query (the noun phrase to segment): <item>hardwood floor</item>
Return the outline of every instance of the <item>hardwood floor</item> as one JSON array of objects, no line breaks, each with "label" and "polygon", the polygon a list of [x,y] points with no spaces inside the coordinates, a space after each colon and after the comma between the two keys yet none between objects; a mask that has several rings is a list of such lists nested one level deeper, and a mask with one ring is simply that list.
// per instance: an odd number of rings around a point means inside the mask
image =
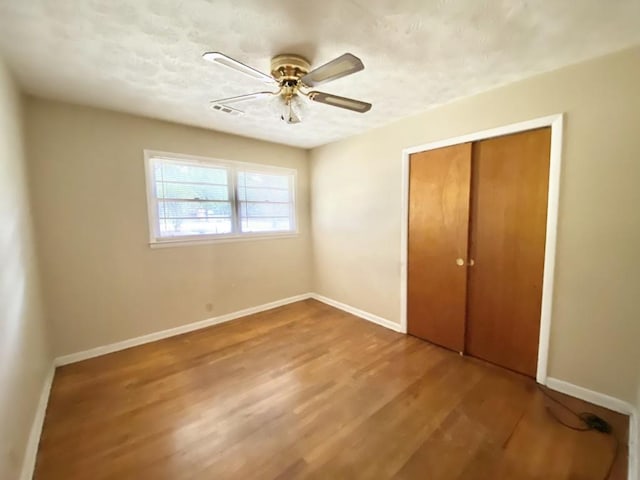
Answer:
[{"label": "hardwood floor", "polygon": [[[544,409],[547,404],[566,421],[571,421],[564,410],[546,400],[532,380],[375,325],[315,301],[307,300],[224,324],[59,368],[56,372],[37,460],[35,479],[363,479],[603,479],[614,452],[614,438],[594,432],[576,432],[560,426]],[[574,408],[592,410],[612,422],[621,446],[611,479],[626,479],[627,417],[551,392]]]}]

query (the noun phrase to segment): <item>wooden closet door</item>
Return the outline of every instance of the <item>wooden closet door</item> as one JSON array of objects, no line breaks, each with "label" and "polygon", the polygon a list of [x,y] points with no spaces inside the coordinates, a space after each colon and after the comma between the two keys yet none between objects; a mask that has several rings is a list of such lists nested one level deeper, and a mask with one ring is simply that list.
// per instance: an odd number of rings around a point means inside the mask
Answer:
[{"label": "wooden closet door", "polygon": [[469,269],[467,310],[466,349],[469,354],[533,377],[536,376],[540,322],[546,227],[550,145],[550,127],[476,142],[473,148],[470,233],[470,259],[474,259],[474,266]]},{"label": "wooden closet door", "polygon": [[408,333],[462,353],[464,346],[466,284],[466,268],[464,264],[467,258],[471,156],[471,144],[462,144],[455,146],[413,154],[410,158],[408,256],[408,293],[407,303]]}]

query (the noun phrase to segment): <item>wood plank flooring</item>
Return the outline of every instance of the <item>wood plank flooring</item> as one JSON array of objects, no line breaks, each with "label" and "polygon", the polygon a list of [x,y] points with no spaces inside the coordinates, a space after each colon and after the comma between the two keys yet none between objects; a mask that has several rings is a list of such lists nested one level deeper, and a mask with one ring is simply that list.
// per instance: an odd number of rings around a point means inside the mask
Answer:
[{"label": "wood plank flooring", "polygon": [[[465,358],[410,336],[400,335],[310,299],[224,324],[59,368],[56,372],[37,459],[36,480],[65,479],[425,479],[603,479],[614,453],[614,438],[594,432],[579,433],[560,426],[544,409],[547,404],[567,422],[573,419],[545,398],[532,380],[470,358]],[[574,408],[592,410],[612,422],[621,445],[611,479],[626,479],[628,417],[555,393]]]}]

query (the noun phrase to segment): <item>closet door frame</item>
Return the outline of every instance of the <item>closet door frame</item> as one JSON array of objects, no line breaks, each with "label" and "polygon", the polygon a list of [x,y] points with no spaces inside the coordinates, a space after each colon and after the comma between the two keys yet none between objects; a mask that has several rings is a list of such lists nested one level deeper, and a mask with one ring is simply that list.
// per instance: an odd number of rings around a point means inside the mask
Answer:
[{"label": "closet door frame", "polygon": [[563,113],[557,114],[450,138],[403,149],[402,156],[402,173],[401,248],[401,321],[400,332],[407,333],[408,245],[409,176],[409,158],[411,154],[469,142],[472,142],[545,127],[551,127],[551,137],[549,171],[544,267],[542,291],[539,343],[536,382],[543,384],[547,384],[547,373],[554,286],[554,279],[557,233],[558,207],[562,153]]}]

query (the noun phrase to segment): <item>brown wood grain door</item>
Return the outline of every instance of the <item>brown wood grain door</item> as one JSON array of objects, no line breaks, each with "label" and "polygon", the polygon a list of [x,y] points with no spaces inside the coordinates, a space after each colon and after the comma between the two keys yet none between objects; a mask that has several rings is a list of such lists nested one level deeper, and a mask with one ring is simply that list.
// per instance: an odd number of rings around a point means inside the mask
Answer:
[{"label": "brown wood grain door", "polygon": [[467,303],[466,349],[469,354],[535,378],[537,365],[546,229],[550,143],[550,127],[476,142],[473,147],[469,254],[475,265],[469,268]]},{"label": "brown wood grain door", "polygon": [[457,260],[466,262],[467,257],[471,160],[471,144],[467,143],[410,155],[408,257],[408,279],[407,302],[408,333],[456,351],[463,352],[465,334],[466,266],[457,264]]}]

